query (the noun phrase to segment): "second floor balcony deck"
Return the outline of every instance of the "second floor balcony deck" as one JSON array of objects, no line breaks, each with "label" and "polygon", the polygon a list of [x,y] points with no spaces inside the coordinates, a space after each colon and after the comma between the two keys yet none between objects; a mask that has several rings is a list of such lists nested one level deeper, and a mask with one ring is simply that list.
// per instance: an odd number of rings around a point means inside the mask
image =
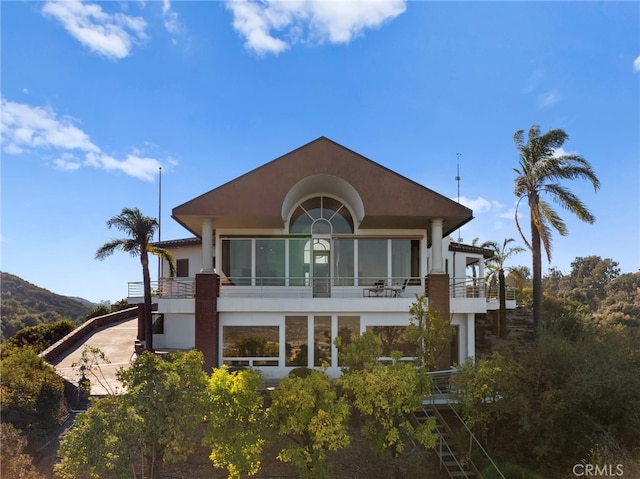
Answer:
[{"label": "second floor balcony deck", "polygon": [[[312,278],[254,277],[236,278],[234,283],[221,276],[219,296],[233,298],[404,298],[411,298],[425,293],[425,278],[418,277],[406,278],[356,278],[334,277]],[[195,278],[179,277],[175,278],[165,278],[151,283],[152,296],[156,298],[169,299],[185,299],[194,298],[196,293]],[[477,299],[484,298],[488,302],[497,300],[498,296],[497,288],[487,289],[484,280],[475,278],[450,278],[450,297],[458,299]],[[129,282],[128,287],[128,298],[134,302],[136,298],[144,298],[143,282]],[[515,300],[513,289],[507,289],[507,301]]]}]

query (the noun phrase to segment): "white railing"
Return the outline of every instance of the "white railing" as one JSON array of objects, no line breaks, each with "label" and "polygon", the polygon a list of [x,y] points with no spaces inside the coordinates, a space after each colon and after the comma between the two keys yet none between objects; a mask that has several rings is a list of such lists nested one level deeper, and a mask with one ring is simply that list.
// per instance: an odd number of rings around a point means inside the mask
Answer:
[{"label": "white railing", "polygon": [[[334,277],[322,278],[300,277],[234,277],[230,279],[222,277],[220,283],[220,296],[225,297],[276,298],[307,298],[320,297],[343,298],[380,297],[395,298],[400,297],[411,298],[425,293],[425,279],[418,277],[407,278],[401,277],[382,279],[378,277]],[[152,296],[162,298],[195,298],[195,278],[180,278],[163,278],[159,281],[151,281]],[[498,299],[497,288],[485,289],[485,280],[477,278],[451,278],[449,287],[451,298],[477,298]],[[128,298],[144,297],[143,282],[129,282],[128,287]],[[506,300],[515,300],[515,290],[507,287]]]},{"label": "white railing", "polygon": [[454,278],[456,277],[450,279],[450,296],[453,298],[484,298],[484,280],[480,278]]},{"label": "white railing", "polygon": [[[159,281],[151,281],[151,292],[153,297],[170,298],[193,298],[195,295],[195,278],[181,278],[163,278]],[[128,282],[128,298],[144,297],[144,286],[143,282]]]},{"label": "white railing", "polygon": [[307,277],[234,277],[221,279],[220,297],[279,298],[348,298],[381,297],[391,298],[408,297],[424,293],[424,280],[418,277],[412,278],[403,277],[382,279],[378,277],[323,277],[319,278]]},{"label": "white railing", "polygon": [[[487,288],[486,294],[487,300],[492,300],[499,301],[499,287],[497,284]],[[515,293],[515,289],[511,287],[505,287],[505,299],[508,301],[516,301]]]}]

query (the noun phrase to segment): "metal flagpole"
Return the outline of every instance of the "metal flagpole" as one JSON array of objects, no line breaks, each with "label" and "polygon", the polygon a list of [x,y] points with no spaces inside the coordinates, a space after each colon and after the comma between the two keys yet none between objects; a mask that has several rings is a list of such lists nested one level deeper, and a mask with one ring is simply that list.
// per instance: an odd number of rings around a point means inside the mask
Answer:
[{"label": "metal flagpole", "polygon": [[[162,201],[162,167],[159,167],[159,176],[158,199],[158,242],[162,241],[161,240],[161,211],[162,205],[161,207]],[[159,255],[158,259],[159,263],[158,264],[158,286],[160,286],[160,280],[162,276],[162,259]]]},{"label": "metal flagpole", "polygon": [[[461,155],[460,153],[457,153],[457,177],[456,175],[455,179],[457,182],[457,196],[458,202],[460,205],[460,179],[461,181],[460,173],[459,162]],[[458,242],[460,243],[462,240],[460,234],[460,227],[458,230]]]}]

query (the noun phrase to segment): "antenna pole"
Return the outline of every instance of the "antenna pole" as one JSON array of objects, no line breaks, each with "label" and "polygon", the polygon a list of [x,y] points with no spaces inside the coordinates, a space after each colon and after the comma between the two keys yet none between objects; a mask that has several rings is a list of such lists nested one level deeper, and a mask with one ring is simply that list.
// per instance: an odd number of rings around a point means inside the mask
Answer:
[{"label": "antenna pole", "polygon": [[460,184],[461,176],[460,178],[459,160],[462,154],[458,153],[456,154],[457,158],[457,177],[456,175],[455,179],[457,182],[458,203],[460,203]]}]

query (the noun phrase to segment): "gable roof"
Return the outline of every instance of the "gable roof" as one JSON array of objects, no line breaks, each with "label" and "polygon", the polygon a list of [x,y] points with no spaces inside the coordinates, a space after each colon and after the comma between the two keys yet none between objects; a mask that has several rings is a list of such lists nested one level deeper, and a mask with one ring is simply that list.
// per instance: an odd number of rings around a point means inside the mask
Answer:
[{"label": "gable roof", "polygon": [[201,225],[204,218],[212,219],[214,228],[285,228],[282,212],[283,202],[292,188],[302,180],[314,176],[337,177],[353,187],[361,199],[364,212],[359,225],[360,229],[428,228],[432,218],[443,218],[443,234],[447,235],[472,219],[472,211],[456,202],[401,175],[325,137],[321,137],[173,209],[172,217],[199,237],[201,233]]}]

